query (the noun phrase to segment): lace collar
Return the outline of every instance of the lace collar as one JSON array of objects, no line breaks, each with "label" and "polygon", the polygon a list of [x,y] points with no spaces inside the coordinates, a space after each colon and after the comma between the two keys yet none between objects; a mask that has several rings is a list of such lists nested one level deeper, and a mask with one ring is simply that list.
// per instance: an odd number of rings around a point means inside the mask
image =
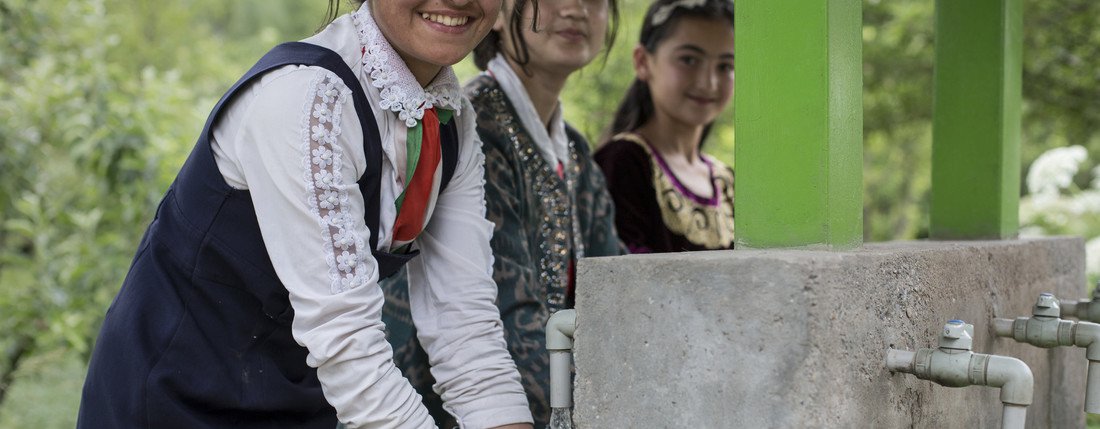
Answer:
[{"label": "lace collar", "polygon": [[423,118],[424,111],[434,107],[439,107],[453,110],[456,115],[460,114],[463,96],[459,82],[451,67],[444,67],[431,83],[425,88],[421,87],[407,66],[380,31],[368,8],[368,1],[364,3],[352,16],[361,43],[365,49],[363,59],[364,71],[369,74],[371,85],[380,90],[380,108],[394,112],[409,127],[414,127],[417,121]]}]

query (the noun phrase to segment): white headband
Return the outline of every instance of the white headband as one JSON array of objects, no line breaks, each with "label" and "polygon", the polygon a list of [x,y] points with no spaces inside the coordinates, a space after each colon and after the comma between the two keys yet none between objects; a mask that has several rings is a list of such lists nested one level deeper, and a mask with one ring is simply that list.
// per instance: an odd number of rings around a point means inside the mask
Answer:
[{"label": "white headband", "polygon": [[660,25],[668,19],[673,11],[677,8],[696,8],[702,6],[706,3],[706,0],[679,0],[660,7],[654,14],[650,23],[655,26]]}]

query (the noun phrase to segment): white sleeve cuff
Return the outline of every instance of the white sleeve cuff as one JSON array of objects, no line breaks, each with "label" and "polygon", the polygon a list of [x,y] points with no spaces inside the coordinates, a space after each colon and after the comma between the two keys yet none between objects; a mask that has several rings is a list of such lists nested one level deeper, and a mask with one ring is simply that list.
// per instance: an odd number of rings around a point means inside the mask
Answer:
[{"label": "white sleeve cuff", "polygon": [[503,394],[485,398],[471,403],[464,404],[461,410],[457,410],[452,407],[445,405],[446,410],[456,416],[460,429],[487,429],[509,424],[528,423],[534,423],[525,394]]}]

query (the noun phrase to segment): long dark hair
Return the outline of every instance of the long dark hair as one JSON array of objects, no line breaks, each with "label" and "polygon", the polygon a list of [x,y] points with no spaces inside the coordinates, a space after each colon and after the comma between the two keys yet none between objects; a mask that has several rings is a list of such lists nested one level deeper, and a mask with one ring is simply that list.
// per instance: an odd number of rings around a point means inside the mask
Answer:
[{"label": "long dark hair", "polygon": [[[681,18],[689,17],[709,19],[726,19],[732,27],[734,23],[734,5],[732,0],[705,0],[704,4],[694,7],[677,5],[684,0],[657,0],[648,8],[640,34],[639,43],[648,52],[652,54],[662,42],[670,36]],[[619,133],[633,131],[643,126],[654,117],[655,110],[649,85],[636,77],[631,84],[615,113],[609,132],[604,138],[605,142]],[[706,139],[714,122],[705,126],[699,143],[700,147]]]},{"label": "long dark hair", "polygon": [[[531,59],[523,32],[523,11],[529,2],[534,9],[534,19],[531,25],[532,31],[537,32],[537,27],[539,12],[539,0],[515,0],[510,15],[508,25],[512,44],[517,52],[504,52],[509,58],[518,64],[526,71],[526,66]],[[473,50],[475,65],[482,71],[486,70],[489,62],[499,53],[504,51],[501,32],[493,30]],[[605,41],[605,59],[613,44],[618,32],[619,19],[618,0],[607,0],[609,8],[609,21]]]}]

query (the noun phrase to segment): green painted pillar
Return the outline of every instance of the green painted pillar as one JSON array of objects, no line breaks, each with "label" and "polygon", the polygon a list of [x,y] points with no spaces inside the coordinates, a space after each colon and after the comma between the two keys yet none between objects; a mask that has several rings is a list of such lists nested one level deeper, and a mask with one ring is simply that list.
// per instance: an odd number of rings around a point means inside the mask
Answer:
[{"label": "green painted pillar", "polygon": [[861,0],[739,0],[735,2],[736,14],[735,32],[737,56],[735,107],[735,146],[737,246],[748,248],[797,247],[857,248],[862,244],[862,79]]},{"label": "green painted pillar", "polygon": [[1022,0],[936,0],[935,42],[934,113],[930,234],[935,239],[992,239],[1015,237],[1018,231],[1018,213],[1020,185],[1020,161],[1019,157],[1021,104]]}]

